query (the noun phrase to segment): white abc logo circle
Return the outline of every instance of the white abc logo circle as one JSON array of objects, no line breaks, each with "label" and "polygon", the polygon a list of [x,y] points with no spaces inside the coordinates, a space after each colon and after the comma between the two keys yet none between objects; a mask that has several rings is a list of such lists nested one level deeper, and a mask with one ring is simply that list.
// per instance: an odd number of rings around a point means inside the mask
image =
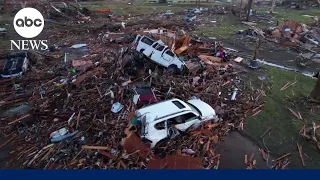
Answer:
[{"label": "white abc logo circle", "polygon": [[25,38],[33,38],[40,34],[42,31],[44,27],[44,19],[42,15],[37,9],[31,8],[23,8],[15,15],[13,23],[14,25],[15,31],[21,36]]}]

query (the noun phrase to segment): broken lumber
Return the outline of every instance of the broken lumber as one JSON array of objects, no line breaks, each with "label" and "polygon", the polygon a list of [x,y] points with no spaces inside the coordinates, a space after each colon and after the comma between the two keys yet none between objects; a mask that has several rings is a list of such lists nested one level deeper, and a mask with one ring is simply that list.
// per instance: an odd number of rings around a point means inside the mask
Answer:
[{"label": "broken lumber", "polygon": [[305,131],[305,129],[306,125],[304,125],[299,132],[300,135],[303,131]]},{"label": "broken lumber", "polygon": [[290,82],[287,82],[280,90],[280,91],[284,90],[288,85],[289,87]]},{"label": "broken lumber", "polygon": [[246,166],[248,163],[247,155],[245,155],[244,159],[245,157],[244,162]]},{"label": "broken lumber", "polygon": [[298,115],[301,120],[303,119],[299,111],[298,114]]},{"label": "broken lumber", "polygon": [[290,108],[287,109],[298,119],[301,120],[299,115]]},{"label": "broken lumber", "polygon": [[262,110],[258,110],[257,112],[252,115],[252,117],[253,117],[260,113]]},{"label": "broken lumber", "polygon": [[288,153],[276,159],[275,161],[278,161],[292,154],[290,153]]},{"label": "broken lumber", "polygon": [[252,110],[252,112],[255,112],[262,107],[263,107],[264,104],[262,104]]},{"label": "broken lumber", "polygon": [[302,151],[302,146],[299,145],[297,141],[297,146],[300,158],[300,159],[302,163],[303,167],[305,167],[304,158],[303,160]]},{"label": "broken lumber", "polygon": [[92,146],[84,145],[80,147],[83,149],[98,150],[109,150],[110,148],[106,146]]},{"label": "broken lumber", "polygon": [[25,115],[15,120],[8,123],[8,125],[10,125],[25,119],[31,116],[31,114],[26,114],[28,115]]},{"label": "broken lumber", "polygon": [[0,107],[4,107],[9,106],[13,104],[18,103],[26,100],[24,99],[17,99],[15,100],[2,103],[0,103]]},{"label": "broken lumber", "polygon": [[320,107],[320,106],[307,106],[308,109],[319,109]]},{"label": "broken lumber", "polygon": [[105,151],[99,150],[97,151],[104,156],[105,156],[113,160],[116,160],[117,158],[117,156],[112,155],[112,154]]},{"label": "broken lumber", "polygon": [[267,157],[265,151],[263,149],[259,149],[260,152],[264,160],[267,161]]},{"label": "broken lumber", "polygon": [[14,139],[18,136],[12,136],[12,137],[0,145],[0,149],[4,147],[8,144]]},{"label": "broken lumber", "polygon": [[283,87],[279,90],[281,91],[286,90],[288,88],[292,86],[298,82],[293,82],[295,83],[292,83],[288,85],[287,84]]},{"label": "broken lumber", "polygon": [[282,166],[282,169],[286,169],[284,168],[292,161],[288,161],[287,163]]},{"label": "broken lumber", "polygon": [[254,153],[252,153],[250,159],[249,158],[250,163],[251,163],[254,157]]}]

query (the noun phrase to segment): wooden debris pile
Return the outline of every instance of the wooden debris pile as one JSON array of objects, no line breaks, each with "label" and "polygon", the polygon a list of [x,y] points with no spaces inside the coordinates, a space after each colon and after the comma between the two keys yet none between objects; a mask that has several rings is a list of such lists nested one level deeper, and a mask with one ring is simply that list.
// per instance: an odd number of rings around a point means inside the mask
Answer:
[{"label": "wooden debris pile", "polygon": [[[320,151],[320,125],[316,125],[313,121],[312,124],[312,125],[307,126],[305,125],[302,127],[299,133],[302,137],[309,141],[311,140],[315,145],[314,149]],[[300,148],[300,147],[301,146],[297,145],[299,151]]]},{"label": "wooden debris pile", "polygon": [[274,160],[273,162],[275,165],[271,168],[274,169],[284,169],[289,165],[291,161],[290,159],[291,153],[288,153]]},{"label": "wooden debris pile", "polygon": [[[0,122],[1,131],[7,141],[0,145],[0,149],[9,144],[13,147],[6,167],[13,168],[62,169],[146,169],[149,162],[160,160],[162,164],[160,168],[180,168],[171,165],[175,163],[164,157],[171,156],[182,164],[195,163],[192,167],[215,169],[219,167],[220,156],[215,150],[220,141],[231,130],[241,130],[246,123],[245,118],[250,115],[254,116],[261,112],[263,105],[260,101],[261,91],[250,88],[238,76],[241,71],[225,63],[220,63],[224,68],[214,65],[207,65],[203,71],[197,74],[171,75],[165,69],[148,62],[143,62],[134,75],[128,75],[128,70],[123,65],[133,60],[129,44],[123,43],[104,44],[95,39],[90,39],[88,43],[89,51],[86,61],[92,61],[90,67],[79,70],[71,66],[72,60],[64,64],[62,58],[51,58],[52,61],[41,60],[42,62],[32,64],[33,70],[25,75],[20,81],[11,80],[1,81],[0,87],[4,87],[0,96],[4,99],[0,103],[0,107],[8,107],[18,102],[28,102],[32,109],[26,113],[2,118]],[[186,101],[194,96],[201,99],[213,107],[221,120],[219,123],[207,123],[195,131],[183,134],[177,137],[161,143],[151,151],[146,143],[141,141],[138,129],[131,125],[130,118],[136,109],[133,99],[133,88],[139,84],[147,84],[151,86],[156,96],[160,101],[176,97]],[[119,113],[111,112],[112,105],[117,103],[123,105]],[[15,88],[16,84],[24,85],[24,93],[18,94]],[[255,168],[256,162],[251,157],[246,164],[251,168]],[[54,51],[48,58],[53,57]],[[132,65],[129,69],[135,69]],[[202,80],[198,81],[198,75]],[[234,95],[234,99],[230,98]]]}]

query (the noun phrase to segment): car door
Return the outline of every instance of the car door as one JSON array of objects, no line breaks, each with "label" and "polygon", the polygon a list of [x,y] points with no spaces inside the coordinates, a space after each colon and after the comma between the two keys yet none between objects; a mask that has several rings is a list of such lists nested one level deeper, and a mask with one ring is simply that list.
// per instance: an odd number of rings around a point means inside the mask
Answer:
[{"label": "car door", "polygon": [[161,44],[158,44],[156,48],[154,50],[151,55],[151,59],[157,63],[161,65],[164,65],[161,63],[162,59],[162,55],[163,51],[165,48],[165,46]]},{"label": "car door", "polygon": [[168,132],[167,121],[165,120],[160,120],[160,121],[154,124],[153,127],[154,125],[154,130],[151,132],[149,132],[148,136],[150,140],[154,142],[158,142],[168,137]]},{"label": "car door", "polygon": [[136,50],[140,52],[142,50],[144,50],[150,47],[155,41],[152,39],[145,36],[141,38],[140,42],[138,42],[138,45]]},{"label": "car door", "polygon": [[198,115],[194,114],[196,113],[190,112],[186,112],[188,113],[185,113],[181,115],[180,116],[181,119],[182,117],[183,123],[175,125],[177,126],[175,127],[181,131],[186,131],[191,128],[192,129],[190,130],[195,129],[200,126],[201,122],[201,121],[198,116]]},{"label": "car door", "polygon": [[143,46],[144,48],[146,44],[142,41],[141,40],[146,37],[139,37],[138,40],[136,50],[139,51],[142,49],[143,49]]},{"label": "car door", "polygon": [[171,50],[167,49],[162,55],[161,62],[160,62],[163,66],[168,67],[170,65],[174,58],[174,54]]},{"label": "car door", "polygon": [[155,49],[159,44],[158,42],[154,42],[154,43],[143,51],[143,54],[150,58],[152,54]]}]

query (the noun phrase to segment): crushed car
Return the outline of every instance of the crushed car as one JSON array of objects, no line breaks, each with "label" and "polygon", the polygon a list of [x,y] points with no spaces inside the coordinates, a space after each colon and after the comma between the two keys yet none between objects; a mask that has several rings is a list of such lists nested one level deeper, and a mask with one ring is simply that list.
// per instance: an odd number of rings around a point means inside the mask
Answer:
[{"label": "crushed car", "polygon": [[196,20],[196,15],[191,13],[189,14],[184,17],[184,21],[187,22],[192,22]]},{"label": "crushed car", "polygon": [[4,37],[6,35],[7,31],[5,28],[0,28],[0,37]]},{"label": "crushed car", "polygon": [[7,59],[4,66],[2,70],[1,77],[5,78],[16,77],[20,76],[27,71],[28,66],[29,62],[28,55],[27,57],[27,52],[15,52],[7,55]]},{"label": "crushed car", "polygon": [[186,66],[186,65],[171,49],[160,40],[157,41],[147,36],[138,34],[133,42],[133,49],[140,53],[141,58],[146,57],[156,63],[162,66],[167,68],[169,72],[174,73],[178,73],[182,71]]},{"label": "crushed car", "polygon": [[198,14],[204,12],[202,11],[206,11],[209,9],[207,8],[190,8],[192,9],[187,9],[183,11],[187,14],[192,13]]},{"label": "crushed car", "polygon": [[193,99],[186,102],[179,99],[172,99],[153,104],[140,109],[136,110],[135,115],[137,119],[139,126],[142,140],[150,145],[151,148],[155,147],[160,141],[164,141],[175,137],[181,133],[179,132],[187,132],[192,131],[198,128],[202,124],[209,121],[217,122],[219,119],[214,110],[211,106],[199,99]]}]

